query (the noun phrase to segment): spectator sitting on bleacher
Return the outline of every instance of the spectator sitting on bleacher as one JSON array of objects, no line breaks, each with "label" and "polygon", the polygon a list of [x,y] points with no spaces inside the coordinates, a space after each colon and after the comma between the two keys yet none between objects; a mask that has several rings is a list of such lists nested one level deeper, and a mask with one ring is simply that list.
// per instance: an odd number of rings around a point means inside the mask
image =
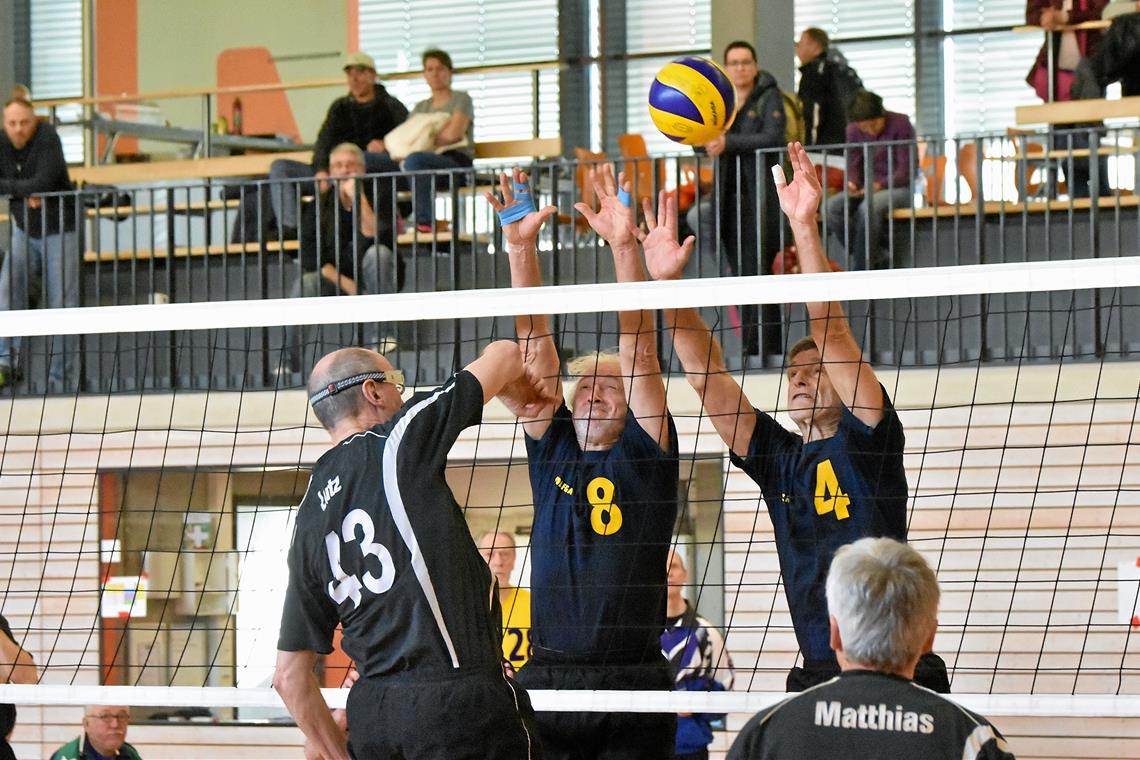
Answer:
[{"label": "spectator sitting on bleacher", "polygon": [[[46,196],[40,194],[73,190],[60,138],[52,125],[40,122],[31,103],[18,94],[6,102],[3,111],[3,132],[0,136],[0,196],[8,196],[11,221],[10,249],[0,268],[0,310],[26,309],[43,295],[49,308],[79,306],[80,256],[74,195]],[[0,337],[0,387],[10,384],[19,376],[20,337]],[[74,357],[79,352],[56,345],[53,349],[49,364],[49,379],[53,385],[74,380]]]},{"label": "spectator sitting on bleacher", "polygon": [[[329,156],[330,187],[320,193],[314,202],[304,204],[300,221],[300,274],[289,292],[289,297],[303,297],[395,292],[403,287],[404,262],[393,250],[392,185],[381,179],[360,179],[365,172],[365,153],[355,144],[346,142],[335,147]],[[301,345],[296,327],[286,327],[286,343],[288,363],[284,370],[289,373],[299,371],[301,365]],[[381,352],[393,350],[390,337],[381,338]]]},{"label": "spectator sitting on bleacher", "polygon": [[1096,99],[1104,97],[1107,85],[1117,80],[1121,81],[1122,95],[1126,97],[1140,95],[1140,3],[1136,0],[1115,0],[1106,7],[1102,14],[1102,18],[1111,20],[1111,25],[1102,37],[1100,44],[1092,54],[1081,60],[1075,71],[1072,92],[1073,99]]},{"label": "spectator sitting on bleacher", "polygon": [[[473,132],[474,110],[469,93],[451,88],[454,69],[450,55],[439,49],[429,49],[422,54],[423,76],[431,90],[431,96],[417,103],[412,110],[412,114],[443,113],[451,114],[448,120],[436,133],[434,139],[435,149],[449,148],[441,151],[419,151],[411,153],[403,160],[403,168],[409,172],[472,167],[474,156],[474,139]],[[433,200],[435,185],[430,176],[413,177],[415,223],[417,231],[427,233],[433,230],[434,208]],[[451,182],[459,182],[461,177],[453,177]]]},{"label": "spectator sitting on bleacher", "polygon": [[881,96],[865,90],[856,95],[849,110],[846,142],[852,144],[894,142],[891,146],[871,146],[869,151],[871,188],[865,188],[864,148],[859,144],[847,149],[847,191],[834,194],[827,202],[826,210],[828,229],[839,239],[841,248],[847,243],[848,270],[868,269],[867,255],[870,257],[870,269],[890,266],[890,254],[884,251],[885,231],[891,210],[911,206],[913,192],[911,154],[916,131],[906,115],[885,110]]},{"label": "spectator sitting on bleacher", "polygon": [[[349,93],[331,104],[314,146],[312,166],[290,160],[277,160],[270,165],[270,180],[294,180],[315,177],[322,180],[330,175],[330,157],[333,146],[351,142],[363,151],[364,168],[367,173],[398,172],[399,166],[386,151],[382,137],[407,118],[407,108],[377,81],[374,59],[362,52],[349,54],[344,64]],[[272,213],[281,227],[280,238],[289,239],[296,235],[298,187],[295,183],[278,181],[271,184]]]}]

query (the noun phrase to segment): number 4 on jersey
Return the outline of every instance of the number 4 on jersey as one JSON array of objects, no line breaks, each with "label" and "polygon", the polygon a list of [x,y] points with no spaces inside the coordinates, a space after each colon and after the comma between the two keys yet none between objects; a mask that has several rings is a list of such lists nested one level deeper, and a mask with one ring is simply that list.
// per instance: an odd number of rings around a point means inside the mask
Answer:
[{"label": "number 4 on jersey", "polygon": [[838,520],[843,520],[849,518],[850,497],[842,490],[830,459],[825,459],[817,465],[814,501],[817,514],[822,515],[834,512]]}]

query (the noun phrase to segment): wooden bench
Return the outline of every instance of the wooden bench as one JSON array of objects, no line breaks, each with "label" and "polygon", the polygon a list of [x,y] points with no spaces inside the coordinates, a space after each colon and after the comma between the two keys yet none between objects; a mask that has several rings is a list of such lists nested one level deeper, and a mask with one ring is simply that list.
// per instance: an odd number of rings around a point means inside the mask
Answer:
[{"label": "wooden bench", "polygon": [[287,152],[151,162],[129,163],[74,167],[69,168],[71,180],[80,186],[93,183],[111,185],[148,183],[177,180],[192,180],[265,175],[274,160],[289,159],[307,163],[311,161],[311,151],[293,151]]},{"label": "wooden bench", "polygon": [[[988,201],[983,203],[983,215],[988,216],[1053,212],[1065,212],[1071,210],[1081,210],[1086,211],[1092,208],[1091,198],[1077,198],[1069,200],[1059,200],[1020,202]],[[977,215],[977,205],[972,202],[956,205],[946,205],[934,207],[906,208],[895,209],[892,213],[892,219],[899,220],[965,217],[973,217]],[[1100,196],[1097,205],[1099,209],[1134,208],[1140,205],[1140,196],[1133,195]]]},{"label": "wooden bench", "polygon": [[1108,99],[1063,101],[1037,105],[1018,106],[1015,110],[1015,120],[1018,125],[1037,124],[1048,124],[1052,125],[1102,121],[1111,118],[1140,118],[1140,95],[1112,100]]},{"label": "wooden bench", "polygon": [[[177,246],[173,248],[173,258],[180,258],[243,254],[257,254],[263,250],[267,253],[295,252],[299,250],[299,242],[295,240],[281,242],[255,243],[238,244],[234,243],[196,246]],[[89,250],[84,252],[84,261],[90,263],[104,263],[118,261],[133,261],[160,260],[169,258],[171,251],[163,249],[139,249],[95,251]]]}]

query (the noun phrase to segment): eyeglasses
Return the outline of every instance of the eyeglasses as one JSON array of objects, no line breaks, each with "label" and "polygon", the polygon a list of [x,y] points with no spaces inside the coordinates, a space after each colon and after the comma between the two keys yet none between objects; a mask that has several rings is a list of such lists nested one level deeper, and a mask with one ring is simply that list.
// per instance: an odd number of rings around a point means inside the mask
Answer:
[{"label": "eyeglasses", "polygon": [[375,380],[379,382],[386,382],[395,386],[400,395],[405,391],[405,378],[403,372],[397,368],[387,371],[377,371],[361,373],[338,381],[331,382],[323,389],[310,397],[310,404],[314,406],[318,403],[330,397],[369,380]]},{"label": "eyeglasses", "polygon": [[85,716],[107,724],[111,724],[117,722],[125,724],[129,722],[129,713],[99,713]]}]

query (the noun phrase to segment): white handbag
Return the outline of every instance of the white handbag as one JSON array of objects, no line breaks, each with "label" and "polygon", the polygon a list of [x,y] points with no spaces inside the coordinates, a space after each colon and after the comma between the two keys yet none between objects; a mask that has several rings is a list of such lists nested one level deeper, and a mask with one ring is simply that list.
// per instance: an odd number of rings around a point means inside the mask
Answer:
[{"label": "white handbag", "polygon": [[385,148],[391,157],[398,160],[405,158],[412,153],[423,151],[434,152],[436,148],[434,141],[436,135],[450,117],[449,113],[438,112],[434,113],[413,113],[402,123],[383,136]]}]

